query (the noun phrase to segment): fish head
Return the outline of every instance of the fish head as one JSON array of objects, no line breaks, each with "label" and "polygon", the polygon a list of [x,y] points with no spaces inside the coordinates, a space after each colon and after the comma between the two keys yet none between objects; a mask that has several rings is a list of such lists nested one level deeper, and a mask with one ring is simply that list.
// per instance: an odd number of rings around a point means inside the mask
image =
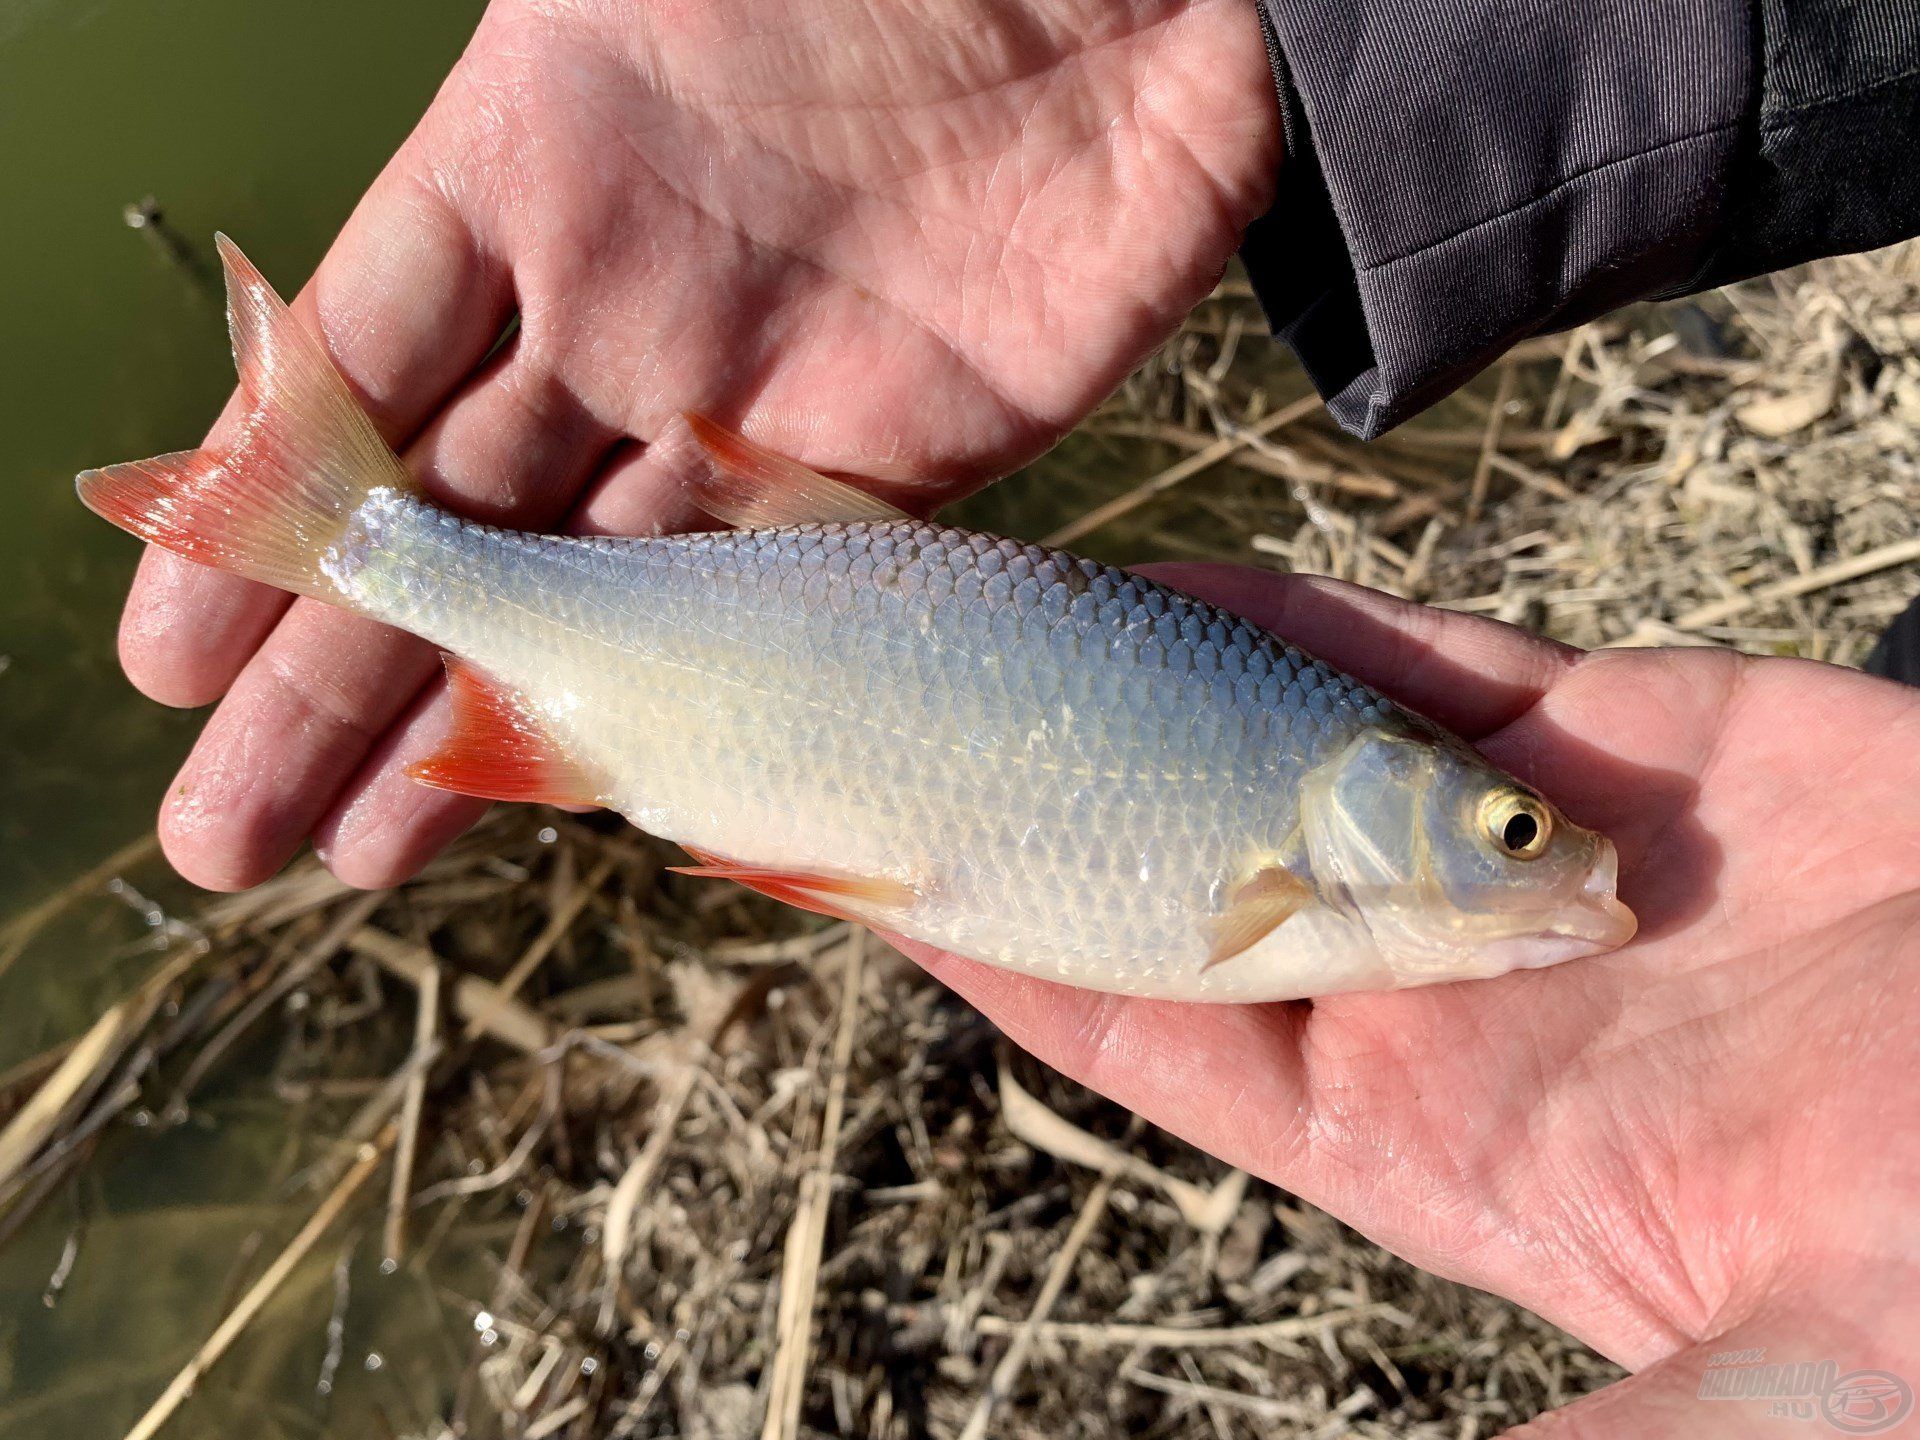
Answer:
[{"label": "fish head", "polygon": [[1618,857],[1609,839],[1568,821],[1554,806],[1465,746],[1446,737],[1370,729],[1311,775],[1302,802],[1303,839],[1321,896],[1362,923],[1399,984],[1416,984],[1540,967],[1617,948],[1635,934],[1637,919],[1616,895]]}]

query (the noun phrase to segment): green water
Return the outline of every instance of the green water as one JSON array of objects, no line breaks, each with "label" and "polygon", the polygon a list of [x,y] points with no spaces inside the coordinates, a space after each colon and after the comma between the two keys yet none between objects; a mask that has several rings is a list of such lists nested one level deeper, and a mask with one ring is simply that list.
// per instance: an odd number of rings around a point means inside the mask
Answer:
[{"label": "green water", "polygon": [[[205,253],[214,229],[229,230],[284,291],[297,287],[375,173],[424,108],[479,17],[478,0],[266,0],[0,0],[0,569],[0,923],[149,829],[156,800],[198,722],[143,701],[118,674],[114,620],[138,547],[79,509],[71,484],[81,467],[195,444],[232,382],[217,298],[122,217],[127,204],[154,196],[172,230]],[[285,1238],[277,1199],[292,1162],[284,1113],[241,1058],[189,1124],[92,1171],[0,1252],[0,1436],[119,1437],[218,1318],[236,1280],[259,1269],[247,1237]],[[430,1359],[368,1371],[365,1354],[427,1312],[402,1276],[374,1315],[352,1312],[353,1353],[329,1404],[315,1397],[325,1340],[315,1324],[242,1347],[181,1416],[171,1434],[313,1435],[349,1414],[358,1435],[377,1411],[399,1431],[433,1413]],[[109,901],[57,925],[0,980],[0,1069],[77,1030],[154,961],[124,948],[144,927]],[[273,1303],[324,1317],[334,1296],[333,1252]],[[51,1305],[44,1294],[70,1238],[76,1260]],[[164,900],[179,893],[153,865],[135,875]],[[368,1284],[363,1255],[346,1278]]]},{"label": "green water", "polygon": [[137,547],[79,509],[70,484],[80,467],[194,444],[232,382],[217,300],[122,220],[123,206],[153,195],[175,232],[203,248],[216,228],[230,231],[284,291],[306,276],[367,182],[418,117],[480,13],[477,0],[331,0],[325,4],[207,0],[0,0],[0,436],[5,438],[5,482],[0,494],[0,824],[0,915],[86,867],[147,825],[159,787],[187,744],[194,722],[139,701],[120,678],[112,651],[113,620]]}]

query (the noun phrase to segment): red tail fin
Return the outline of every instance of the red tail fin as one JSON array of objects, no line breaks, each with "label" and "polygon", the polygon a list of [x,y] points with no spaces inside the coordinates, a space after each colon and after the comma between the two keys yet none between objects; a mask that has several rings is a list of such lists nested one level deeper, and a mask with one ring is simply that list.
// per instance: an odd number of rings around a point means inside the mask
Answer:
[{"label": "red tail fin", "polygon": [[245,413],[220,442],[204,448],[85,472],[77,480],[80,498],[91,510],[137,536],[194,560],[297,592],[328,595],[332,588],[319,569],[319,559],[373,488],[412,489],[412,481],[355,401],[318,341],[295,319],[264,279],[228,239],[216,237],[227,278],[229,325]]}]

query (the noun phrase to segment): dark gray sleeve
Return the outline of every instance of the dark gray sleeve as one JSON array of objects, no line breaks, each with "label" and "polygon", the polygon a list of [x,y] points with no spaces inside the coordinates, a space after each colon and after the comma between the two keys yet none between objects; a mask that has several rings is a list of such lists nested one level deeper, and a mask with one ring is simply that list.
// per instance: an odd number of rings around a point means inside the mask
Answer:
[{"label": "dark gray sleeve", "polygon": [[1277,333],[1295,349],[1340,423],[1361,436],[1377,435],[1456,388],[1524,336],[1577,324],[1631,300],[1681,294],[1816,256],[1872,247],[1920,232],[1920,0],[1260,0],[1288,131],[1275,207],[1249,233],[1242,255]]}]

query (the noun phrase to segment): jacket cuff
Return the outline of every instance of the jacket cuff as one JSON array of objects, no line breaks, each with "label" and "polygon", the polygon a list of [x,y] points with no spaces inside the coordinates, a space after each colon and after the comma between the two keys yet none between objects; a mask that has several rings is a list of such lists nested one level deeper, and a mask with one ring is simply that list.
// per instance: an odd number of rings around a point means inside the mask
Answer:
[{"label": "jacket cuff", "polygon": [[1580,323],[1630,300],[1689,289],[1705,273],[1718,238],[1753,90],[1752,27],[1746,4],[1727,0],[1554,0],[1518,8],[1503,0],[1259,0],[1279,83],[1288,144],[1274,208],[1249,231],[1242,257],[1276,332],[1294,349],[1340,425],[1370,439],[1451,392],[1525,336]]},{"label": "jacket cuff", "polygon": [[1719,285],[1826,255],[1871,250],[1920,233],[1920,5],[1913,0],[1755,0],[1760,33],[1757,125],[1744,151],[1726,234],[1703,284]]}]

